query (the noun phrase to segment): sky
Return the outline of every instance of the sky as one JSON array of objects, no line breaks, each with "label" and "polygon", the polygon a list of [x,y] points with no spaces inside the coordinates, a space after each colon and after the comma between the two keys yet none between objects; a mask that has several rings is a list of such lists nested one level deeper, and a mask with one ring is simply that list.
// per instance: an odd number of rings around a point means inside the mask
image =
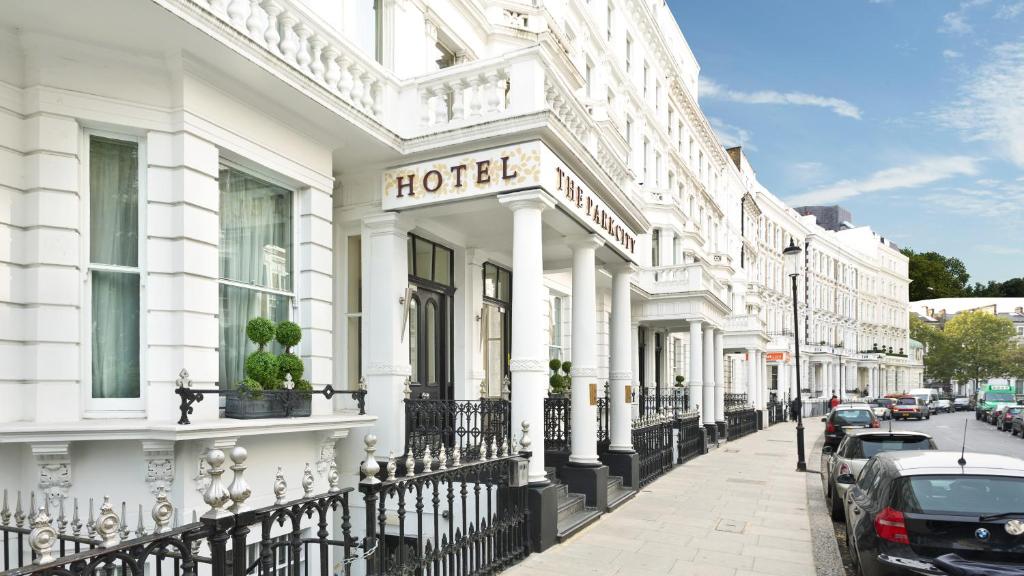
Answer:
[{"label": "sky", "polygon": [[669,4],[700,65],[700,104],[725,146],[742,145],[764,186],[791,205],[838,204],[850,210],[856,225],[867,225],[903,247],[958,257],[965,263],[974,283],[1024,276],[1024,0],[669,0]]}]

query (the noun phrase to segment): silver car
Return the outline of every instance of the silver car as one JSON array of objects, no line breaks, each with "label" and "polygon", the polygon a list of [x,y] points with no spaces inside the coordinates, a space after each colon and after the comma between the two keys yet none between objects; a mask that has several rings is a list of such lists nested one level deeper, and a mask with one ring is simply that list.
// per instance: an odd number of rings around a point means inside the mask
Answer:
[{"label": "silver car", "polygon": [[[880,452],[916,450],[935,450],[937,447],[929,434],[913,431],[884,431],[877,429],[848,429],[845,437],[834,451],[829,445],[823,449],[821,459],[821,470],[822,484],[826,502],[833,520],[843,520],[843,503],[846,491],[871,457]],[[848,482],[836,482],[840,476],[848,476]]]}]

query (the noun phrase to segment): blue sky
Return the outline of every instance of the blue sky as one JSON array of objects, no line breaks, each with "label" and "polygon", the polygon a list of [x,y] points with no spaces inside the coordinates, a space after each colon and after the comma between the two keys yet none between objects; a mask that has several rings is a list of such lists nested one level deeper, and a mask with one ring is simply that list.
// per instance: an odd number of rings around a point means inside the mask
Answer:
[{"label": "blue sky", "polygon": [[900,245],[961,258],[975,283],[1024,276],[1024,0],[736,0],[730,1],[672,0],[668,1],[701,66],[701,105],[725,144],[742,144],[765,187],[791,204],[839,204],[851,210],[856,224],[868,225]]}]

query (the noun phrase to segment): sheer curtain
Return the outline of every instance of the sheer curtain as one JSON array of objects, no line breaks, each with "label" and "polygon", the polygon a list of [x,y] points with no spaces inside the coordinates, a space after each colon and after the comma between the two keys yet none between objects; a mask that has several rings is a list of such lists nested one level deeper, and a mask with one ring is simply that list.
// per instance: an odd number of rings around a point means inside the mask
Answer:
[{"label": "sheer curtain", "polygon": [[138,267],[138,143],[91,136],[90,141],[90,227],[89,236],[91,268],[92,396],[97,399],[138,398],[140,394],[140,361],[139,338],[140,304],[140,277]]},{"label": "sheer curtain", "polygon": [[[257,348],[245,336],[245,326],[250,319],[261,316],[276,322],[289,319],[291,297],[266,291],[292,292],[292,197],[290,191],[261,180],[232,167],[222,166],[220,174],[220,278],[231,283],[222,282],[220,288],[220,366],[219,383],[221,388],[232,388],[244,378],[244,359]],[[272,351],[279,352],[277,344],[272,344]]]}]

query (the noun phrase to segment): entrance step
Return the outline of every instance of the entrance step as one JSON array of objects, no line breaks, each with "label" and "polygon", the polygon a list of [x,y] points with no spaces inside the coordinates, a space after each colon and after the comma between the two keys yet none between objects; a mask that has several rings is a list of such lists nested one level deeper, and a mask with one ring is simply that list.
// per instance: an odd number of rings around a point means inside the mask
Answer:
[{"label": "entrance step", "polygon": [[575,534],[599,518],[602,513],[594,508],[586,506],[585,495],[569,492],[569,487],[559,479],[555,468],[545,468],[549,479],[556,488],[557,492],[557,537],[561,542]]},{"label": "entrance step", "polygon": [[613,510],[620,506],[633,497],[636,493],[636,491],[624,486],[622,477],[616,476],[609,476],[608,481],[608,487],[607,498],[609,511]]}]

